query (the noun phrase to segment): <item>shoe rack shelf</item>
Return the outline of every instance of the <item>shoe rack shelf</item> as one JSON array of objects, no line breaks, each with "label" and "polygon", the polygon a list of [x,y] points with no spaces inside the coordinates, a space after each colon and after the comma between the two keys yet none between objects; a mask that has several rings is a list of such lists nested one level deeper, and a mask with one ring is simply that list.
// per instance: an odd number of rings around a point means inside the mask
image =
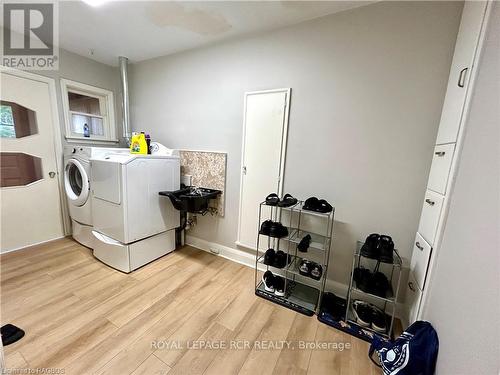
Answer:
[{"label": "shoe rack shelf", "polygon": [[[288,228],[288,236],[280,238],[264,235],[258,232],[257,237],[255,272],[255,293],[259,296],[281,305],[310,316],[318,312],[325,286],[327,277],[333,231],[334,215],[335,209],[328,213],[321,213],[303,209],[304,201],[298,201],[295,205],[288,207],[271,206],[263,202],[259,204],[259,220],[258,225],[259,231],[262,221],[269,220],[280,222]],[[265,290],[264,284],[261,279],[263,270],[270,270],[273,274],[285,278],[285,296],[279,296]],[[271,265],[265,264],[265,253],[269,248],[285,252],[287,259],[287,264],[282,268]],[[309,276],[302,275],[299,271],[300,262],[304,259],[320,264],[322,268],[321,277],[317,280]],[[306,253],[299,252],[297,246],[305,235],[311,235],[311,241]]]},{"label": "shoe rack shelf", "polygon": [[[394,258],[392,263],[388,263],[380,262],[380,266],[379,271],[384,273],[387,277],[389,282],[389,289],[385,297],[360,289],[354,279],[354,270],[359,267],[369,264],[372,266],[378,261],[361,255],[361,249],[364,243],[359,240],[356,245],[356,249],[353,256],[352,267],[350,281],[347,298],[345,321],[349,323],[358,325],[353,310],[353,300],[358,298],[362,300],[373,304],[381,308],[386,315],[388,328],[384,334],[369,327],[360,327],[363,329],[388,338],[392,338],[393,332],[396,308],[400,287],[402,264],[402,260],[397,251],[398,250],[394,250]],[[387,314],[388,310],[390,310],[390,314]]]}]

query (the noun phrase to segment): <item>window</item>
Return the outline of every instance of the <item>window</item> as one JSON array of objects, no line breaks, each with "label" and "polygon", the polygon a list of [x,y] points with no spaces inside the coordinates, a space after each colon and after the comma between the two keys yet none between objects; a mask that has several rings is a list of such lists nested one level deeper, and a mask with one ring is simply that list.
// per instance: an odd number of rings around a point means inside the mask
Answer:
[{"label": "window", "polygon": [[114,105],[113,92],[81,83],[63,79],[61,81],[66,127],[66,136],[67,140],[86,141],[118,142],[115,134]]},{"label": "window", "polygon": [[41,158],[28,154],[16,152],[0,152],[0,187],[26,186],[36,181],[43,179],[42,166],[42,162]]},{"label": "window", "polygon": [[21,138],[38,133],[36,118],[36,114],[34,111],[13,102],[1,100],[0,103],[0,138]]}]

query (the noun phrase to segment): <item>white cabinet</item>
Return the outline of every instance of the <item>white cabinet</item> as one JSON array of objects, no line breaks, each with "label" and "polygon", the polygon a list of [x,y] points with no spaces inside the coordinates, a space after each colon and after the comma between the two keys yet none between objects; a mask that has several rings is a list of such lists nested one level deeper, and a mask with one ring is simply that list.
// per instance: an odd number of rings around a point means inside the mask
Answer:
[{"label": "white cabinet", "polygon": [[431,246],[433,245],[440,217],[444,197],[437,193],[427,190],[424,201],[419,225],[418,231],[422,236]]},{"label": "white cabinet", "polygon": [[486,1],[465,1],[460,27],[458,34],[445,98],[440,123],[436,144],[443,144],[456,142],[465,100],[466,93],[474,57],[477,46],[486,8]]},{"label": "white cabinet", "polygon": [[428,265],[432,249],[432,248],[418,232],[416,235],[411,261],[410,269],[414,276],[415,281],[421,290],[424,290]]},{"label": "white cabinet", "polygon": [[444,145],[439,145],[435,147],[434,152],[433,159],[428,181],[428,189],[444,195],[446,193],[446,189],[455,147],[455,144],[448,144]]},{"label": "white cabinet", "polygon": [[410,277],[407,287],[406,301],[409,323],[414,322],[418,316],[422,299],[426,300],[425,295],[428,291],[429,275],[434,269],[434,254],[439,252],[440,240],[438,234],[442,232],[445,221],[444,213],[446,210],[444,206],[449,204],[449,188],[453,173],[452,168],[453,162],[459,151],[458,137],[464,133],[460,129],[464,119],[463,113],[467,113],[469,98],[468,87],[475,68],[478,64],[478,53],[480,45],[489,2],[485,1],[465,1],[460,26],[457,37],[438,133],[421,216],[412,255]]}]

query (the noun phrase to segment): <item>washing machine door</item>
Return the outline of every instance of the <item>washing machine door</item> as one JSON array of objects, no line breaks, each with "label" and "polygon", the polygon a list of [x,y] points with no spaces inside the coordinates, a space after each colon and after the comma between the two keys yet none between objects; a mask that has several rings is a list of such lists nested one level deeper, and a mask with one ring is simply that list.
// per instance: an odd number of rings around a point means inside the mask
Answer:
[{"label": "washing machine door", "polygon": [[69,159],[65,166],[64,181],[65,179],[65,190],[69,203],[77,206],[81,206],[85,204],[89,196],[89,177],[84,167],[81,162],[75,159]]}]

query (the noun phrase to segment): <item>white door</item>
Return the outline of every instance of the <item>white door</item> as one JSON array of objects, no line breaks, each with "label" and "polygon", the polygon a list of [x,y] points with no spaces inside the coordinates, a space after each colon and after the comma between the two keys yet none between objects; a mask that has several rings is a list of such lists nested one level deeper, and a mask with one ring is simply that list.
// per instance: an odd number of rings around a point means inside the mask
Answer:
[{"label": "white door", "polygon": [[268,194],[275,193],[281,196],[286,149],[290,89],[281,89],[268,91],[245,93],[245,100],[242,170],[238,238],[237,244],[255,250],[258,227],[258,215],[259,203],[263,201]]},{"label": "white door", "polygon": [[57,113],[53,112],[52,92],[46,79],[37,80],[0,71],[1,122],[0,127],[0,145],[1,149],[0,162],[1,233],[0,246],[1,252],[19,248],[61,237],[64,235],[55,148],[54,126],[58,126]]}]

